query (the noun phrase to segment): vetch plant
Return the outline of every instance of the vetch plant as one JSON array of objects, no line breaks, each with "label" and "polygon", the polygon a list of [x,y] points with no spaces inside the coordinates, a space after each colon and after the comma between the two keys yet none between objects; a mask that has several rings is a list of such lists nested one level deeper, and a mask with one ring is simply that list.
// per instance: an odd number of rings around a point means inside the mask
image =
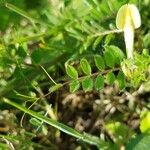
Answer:
[{"label": "vetch plant", "polygon": [[133,58],[133,51],[134,35],[134,29],[136,29],[140,27],[141,23],[141,19],[139,11],[137,7],[133,4],[126,4],[122,6],[119,10],[117,14],[116,21],[116,25],[118,29],[123,30],[124,34],[125,44],[126,46],[127,58]]},{"label": "vetch plant", "polygon": [[[133,54],[134,48],[134,30],[140,26],[141,22],[140,16],[137,8],[132,4],[127,4],[127,0],[118,1],[78,0],[62,1],[56,0],[61,9],[57,9],[51,4],[53,0],[47,0],[29,4],[29,1],[21,1],[15,0],[10,3],[4,1],[0,6],[0,16],[1,20],[0,29],[2,38],[0,40],[0,145],[0,149],[36,149],[51,149],[56,150],[63,146],[64,149],[77,149],[118,150],[122,149],[133,150],[149,150],[150,144],[150,105],[149,101],[150,83],[150,63],[149,54],[150,40],[149,17],[150,12],[148,0],[138,1],[134,1],[134,5],[138,4],[141,9],[143,27],[141,28],[140,43],[135,45],[139,51]],[[116,33],[124,32],[123,41],[118,41]],[[116,21],[117,27],[113,29],[115,19],[112,15],[119,10]],[[118,47],[125,43],[126,44],[125,53]],[[30,64],[25,60],[30,59]],[[17,115],[21,117],[12,117]],[[63,135],[68,133],[68,136]],[[9,16],[12,16],[11,20]]]}]

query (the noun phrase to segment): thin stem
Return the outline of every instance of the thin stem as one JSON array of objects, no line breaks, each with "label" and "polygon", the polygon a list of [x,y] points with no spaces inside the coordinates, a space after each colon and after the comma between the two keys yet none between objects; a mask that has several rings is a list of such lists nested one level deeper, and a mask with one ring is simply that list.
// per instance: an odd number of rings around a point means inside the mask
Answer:
[{"label": "thin stem", "polygon": [[[23,120],[26,114],[25,112],[24,112],[21,118],[20,122],[20,126],[23,127]],[[27,109],[29,109],[40,99],[38,98],[37,100],[30,105]]]},{"label": "thin stem", "polygon": [[113,33],[118,33],[122,32],[122,30],[114,29],[115,30],[111,30],[98,33],[91,35],[91,37],[95,37],[102,36]]},{"label": "thin stem", "polygon": [[57,84],[48,73],[42,65],[39,66],[42,68],[42,69],[46,74],[51,81],[56,85],[57,85]]}]

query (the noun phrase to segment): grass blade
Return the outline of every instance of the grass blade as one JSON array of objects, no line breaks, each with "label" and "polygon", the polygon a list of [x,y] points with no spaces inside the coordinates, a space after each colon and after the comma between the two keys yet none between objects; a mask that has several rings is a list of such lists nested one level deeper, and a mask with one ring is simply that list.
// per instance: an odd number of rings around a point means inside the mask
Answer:
[{"label": "grass blade", "polygon": [[92,135],[86,134],[87,133],[82,134],[72,128],[65,125],[55,120],[48,118],[37,113],[24,107],[23,107],[20,105],[16,103],[11,101],[8,99],[5,98],[3,99],[6,103],[11,105],[28,114],[31,115],[31,116],[36,118],[43,122],[48,124],[56,128],[65,133],[78,139],[79,140],[83,141],[92,145],[94,145],[98,147],[102,144],[99,138],[95,136],[90,136]]},{"label": "grass blade", "polygon": [[19,14],[24,17],[31,21],[32,22],[37,22],[35,19],[30,16],[24,11],[17,7],[9,3],[6,3],[5,6],[9,9],[17,13],[18,14]]}]

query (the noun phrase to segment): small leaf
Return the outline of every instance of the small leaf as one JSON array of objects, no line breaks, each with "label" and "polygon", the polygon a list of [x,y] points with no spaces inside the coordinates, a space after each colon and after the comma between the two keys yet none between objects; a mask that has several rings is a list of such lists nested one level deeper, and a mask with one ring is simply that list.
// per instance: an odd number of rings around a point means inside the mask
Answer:
[{"label": "small leaf", "polygon": [[81,59],[80,64],[80,65],[83,71],[86,75],[91,75],[91,67],[87,60],[85,58]]},{"label": "small leaf", "polygon": [[113,72],[109,72],[106,76],[106,82],[110,85],[112,85],[113,84],[115,80],[115,76]]},{"label": "small leaf", "polygon": [[99,43],[102,41],[103,37],[104,36],[100,36],[97,38],[96,39],[94,42],[93,47],[92,45],[93,49],[97,49],[95,48],[98,47]]},{"label": "small leaf", "polygon": [[66,71],[69,76],[73,79],[77,79],[78,77],[78,73],[74,67],[70,65],[67,65]]},{"label": "small leaf", "polygon": [[105,68],[105,64],[103,59],[102,56],[98,55],[95,55],[94,59],[95,61],[96,66],[99,70],[103,70]]},{"label": "small leaf", "polygon": [[93,44],[94,38],[88,37],[87,38],[87,39],[83,46],[84,46],[84,49],[87,50],[87,49],[91,44],[92,42]]},{"label": "small leaf", "polygon": [[22,46],[19,46],[17,52],[17,53],[20,57],[24,58],[28,55],[27,54],[25,50]]},{"label": "small leaf", "polygon": [[121,90],[125,88],[126,85],[124,73],[121,71],[120,70],[117,76],[117,79],[118,85]]},{"label": "small leaf", "polygon": [[90,77],[86,77],[82,82],[82,87],[85,92],[90,91],[93,89],[93,81]]},{"label": "small leaf", "polygon": [[125,57],[125,56],[122,50],[116,46],[112,45],[108,46],[105,46],[105,50],[108,51],[113,55],[115,65],[116,64],[120,64],[123,60]]},{"label": "small leaf", "polygon": [[140,125],[140,129],[142,133],[150,133],[150,111],[145,114],[147,115],[143,115],[145,116],[141,119]]},{"label": "small leaf", "polygon": [[112,54],[110,52],[106,51],[105,52],[104,56],[106,64],[106,65],[111,68],[113,68],[115,64],[114,58]]},{"label": "small leaf", "polygon": [[41,50],[39,49],[35,50],[34,50],[31,55],[32,61],[35,63],[40,63],[42,59],[42,57]]},{"label": "small leaf", "polygon": [[[105,46],[105,51],[111,54],[108,55],[112,55],[114,64],[120,64],[123,60],[125,57],[124,53],[122,51],[119,47],[113,45],[107,46],[109,45]],[[109,67],[111,67],[110,65]]]},{"label": "small leaf", "polygon": [[100,90],[103,89],[104,85],[104,77],[102,75],[98,75],[96,78],[95,85],[96,90]]},{"label": "small leaf", "polygon": [[57,90],[62,87],[62,84],[57,84],[51,87],[50,88],[49,90],[51,93],[56,91]]},{"label": "small leaf", "polygon": [[70,92],[73,93],[77,91],[80,87],[80,82],[77,80],[74,81],[69,84],[70,88]]},{"label": "small leaf", "polygon": [[114,35],[112,34],[108,34],[105,39],[105,45],[107,45],[112,41],[110,40],[114,39]]}]

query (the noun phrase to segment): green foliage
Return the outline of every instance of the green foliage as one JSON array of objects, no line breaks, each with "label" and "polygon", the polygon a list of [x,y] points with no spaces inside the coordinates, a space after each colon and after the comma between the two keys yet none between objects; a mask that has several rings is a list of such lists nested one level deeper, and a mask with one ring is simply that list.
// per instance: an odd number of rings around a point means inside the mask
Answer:
[{"label": "green foliage", "polygon": [[106,63],[107,66],[111,68],[113,68],[117,63],[119,65],[122,61],[124,58],[125,57],[123,52],[117,47],[113,45],[107,46],[109,45],[105,46],[105,52],[104,56]]},{"label": "green foliage", "polygon": [[140,129],[142,133],[150,133],[150,112],[148,112],[141,118],[140,125]]},{"label": "green foliage", "polygon": [[104,88],[104,77],[102,75],[98,75],[96,78],[95,85],[96,90],[98,91]]},{"label": "green foliage", "polygon": [[[16,103],[9,101],[11,100],[5,99],[4,100],[5,102],[19,109],[20,110],[21,110],[26,113],[31,115],[32,116],[36,118],[35,120],[34,118],[34,122],[37,126],[38,121],[39,123],[38,119],[39,120],[52,126],[64,132],[69,135],[73,136],[79,139],[80,140],[84,141],[93,145],[97,145],[95,146],[99,147],[101,142],[103,143],[100,139],[94,136],[90,136],[89,134],[82,134],[71,128],[67,126],[52,119],[46,118],[48,117],[42,116],[42,115],[35,112],[31,110],[29,110],[26,108],[21,106]],[[33,123],[33,118],[31,122]],[[92,138],[89,138],[90,137]]]},{"label": "green foliage", "polygon": [[94,58],[96,67],[101,71],[102,70],[104,70],[105,66],[105,64],[102,56],[98,55],[94,55],[96,56]]},{"label": "green foliage", "polygon": [[124,60],[121,65],[123,71],[126,76],[130,81],[131,79],[131,84],[136,87],[140,85],[139,84],[143,81],[146,81],[148,77],[148,72],[150,63],[149,54],[148,50],[143,50],[143,53],[141,55],[136,53],[135,52],[135,56],[134,60]]},{"label": "green foliage", "polygon": [[85,92],[90,91],[93,89],[93,80],[89,77],[85,77],[82,81],[82,87]]},{"label": "green foliage", "polygon": [[82,60],[81,58],[80,65],[81,67],[83,72],[87,75],[91,75],[91,67],[87,60],[84,58]]},{"label": "green foliage", "polygon": [[78,73],[74,67],[70,65],[67,65],[66,71],[67,73],[71,78],[76,79],[78,78]]},{"label": "green foliage", "polygon": [[125,88],[126,87],[125,83],[126,85],[124,73],[121,71],[120,70],[117,76],[117,79],[118,85],[121,90]]},{"label": "green foliage", "polygon": [[51,87],[50,88],[49,90],[51,93],[56,91],[63,86],[63,85],[59,83],[60,84],[57,84]]},{"label": "green foliage", "polygon": [[105,126],[106,129],[109,134],[112,135],[113,138],[115,142],[119,144],[123,143],[128,140],[128,139],[131,135],[130,134],[132,133],[128,127],[126,125],[119,122],[111,121],[112,122],[108,122]]},{"label": "green foliage", "polygon": [[0,143],[0,149],[3,150],[8,150],[9,148],[7,144]]},{"label": "green foliage", "polygon": [[42,53],[41,49],[38,49],[34,51],[31,55],[31,56],[33,63],[40,63],[42,59],[42,56],[41,51]]},{"label": "green foliage", "polygon": [[[84,91],[91,91],[93,88],[94,85],[97,91],[98,89],[98,91],[104,88],[104,83],[106,83],[110,85],[111,85],[116,82],[115,81],[116,79],[119,89],[120,87],[120,90],[124,89],[126,86],[126,80],[123,72],[121,71],[120,70],[116,78],[113,72],[113,69],[108,71],[108,73],[104,73],[106,72],[102,70],[106,69],[105,68],[105,64],[102,56],[98,55],[95,55],[94,58],[95,66],[97,67],[98,71],[98,72],[92,74],[91,70],[92,66],[91,65],[85,58],[81,59],[80,63],[78,68],[81,68],[83,72],[86,76],[80,77],[77,79],[77,78],[77,77],[78,76],[73,77],[73,72],[77,75],[79,74],[79,70],[75,70],[75,68],[72,68],[72,72],[71,70],[69,74],[70,65],[68,65],[69,67],[66,68],[66,71],[69,76],[73,79],[69,85],[70,87],[70,91],[74,92],[78,90],[80,86],[79,82],[81,79],[82,83],[82,87]],[[118,61],[120,57],[117,55],[112,55],[114,60]],[[95,83],[94,81],[94,77],[96,77]],[[109,54],[111,54],[109,50],[108,53]],[[119,48],[114,47],[117,49]],[[116,63],[112,64],[115,65],[115,64]],[[109,46],[112,47],[114,46]],[[74,81],[75,78],[76,80]],[[123,57],[122,58],[123,60]],[[91,60],[92,62],[92,59]]]},{"label": "green foliage", "polygon": [[37,127],[42,125],[42,122],[41,122],[35,118],[31,118],[30,121],[31,124]]},{"label": "green foliage", "polygon": [[69,84],[70,88],[70,92],[72,92],[72,93],[77,91],[80,87],[80,82],[78,80],[74,80],[76,81],[73,81]]},{"label": "green foliage", "polygon": [[110,44],[111,40],[115,37],[114,36],[113,34],[108,34],[105,39],[105,44],[106,46]]},{"label": "green foliage", "polygon": [[26,58],[27,54],[25,49],[21,46],[19,46],[17,52],[18,55],[22,58]]},{"label": "green foliage", "polygon": [[127,150],[149,150],[150,144],[149,140],[150,142],[150,135],[146,135],[142,134],[140,135],[139,135],[134,138],[130,140],[126,147]]},{"label": "green foliage", "polygon": [[[0,3],[0,67],[0,106],[1,110],[7,110],[11,113],[18,116],[14,122],[17,123],[16,127],[10,125],[8,132],[1,135],[0,148],[5,149],[14,144],[19,149],[58,149],[57,145],[50,142],[59,143],[58,141],[64,141],[64,145],[66,141],[76,149],[80,143],[79,149],[93,149],[88,144],[94,145],[99,149],[121,149],[124,144],[127,149],[147,149],[149,146],[149,112],[141,118],[140,125],[136,124],[131,128],[134,123],[134,116],[137,119],[143,110],[149,108],[149,97],[150,63],[149,51],[150,41],[149,1],[129,0],[100,0],[47,0],[43,1],[37,0],[2,0]],[[135,30],[134,59],[126,59],[125,50],[122,33],[116,30],[115,19],[118,9],[124,4],[129,2],[136,4],[140,9],[143,26],[138,30]],[[38,144],[33,142],[38,135],[43,135],[48,141],[48,147],[45,148],[43,143]],[[65,133],[78,139],[74,141],[70,140],[64,140],[64,135],[61,136],[60,130]],[[23,128],[17,127],[23,112],[31,116],[22,118]],[[83,132],[82,134],[73,128],[77,128],[92,133],[92,136]],[[71,111],[68,118],[63,118],[68,112],[67,99],[69,96],[69,111]],[[133,112],[128,106],[128,101],[134,105]],[[93,100],[89,102],[87,99],[89,94],[93,95]],[[45,116],[36,113],[41,111],[49,115]],[[70,114],[74,115],[76,120],[70,120]],[[143,135],[138,135],[139,128]],[[131,138],[132,133],[135,133],[135,138]],[[91,111],[87,113],[86,108],[90,108]],[[109,121],[114,117],[117,121]],[[75,110],[80,110],[77,115]],[[65,124],[71,124],[72,128]],[[35,130],[38,126],[41,130]],[[62,120],[64,124],[58,122]],[[15,135],[10,131],[15,131]],[[16,107],[15,109],[8,105]],[[81,102],[77,101],[81,98]],[[4,99],[6,103],[1,100]],[[76,102],[76,96],[78,97]]]},{"label": "green foliage", "polygon": [[111,46],[106,46],[105,49],[107,52],[108,50],[110,54],[111,53],[113,55],[114,63],[119,65],[123,60],[125,57],[125,56],[122,50],[119,48],[113,45],[109,45]]},{"label": "green foliage", "polygon": [[113,72],[109,72],[106,76],[106,82],[110,85],[112,85],[113,84],[115,80],[115,76]]},{"label": "green foliage", "polygon": [[115,62],[113,54],[109,51],[105,51],[104,56],[106,64],[108,67],[113,68],[115,64]]}]

